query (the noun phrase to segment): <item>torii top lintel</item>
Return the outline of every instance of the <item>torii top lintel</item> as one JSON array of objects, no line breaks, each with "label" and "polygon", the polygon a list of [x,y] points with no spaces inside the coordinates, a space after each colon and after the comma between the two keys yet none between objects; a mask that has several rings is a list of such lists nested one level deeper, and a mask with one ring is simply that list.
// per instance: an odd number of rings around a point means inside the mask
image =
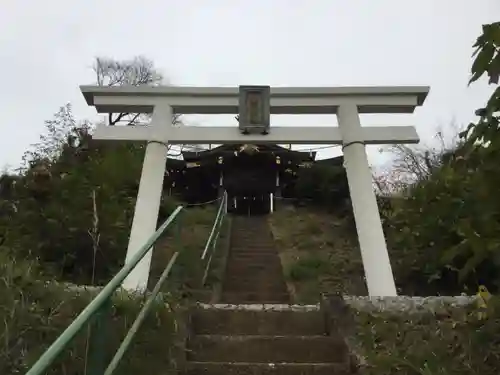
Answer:
[{"label": "torii top lintel", "polygon": [[[270,97],[270,114],[336,114],[339,106],[343,104],[356,104],[359,113],[413,113],[416,106],[422,105],[429,91],[429,86],[374,86],[370,87],[272,87]],[[88,104],[95,107],[99,113],[121,113],[125,112],[136,113],[151,113],[156,104],[169,104],[175,113],[194,114],[238,114],[239,87],[229,87],[139,86],[104,87],[99,86],[79,86]]]}]

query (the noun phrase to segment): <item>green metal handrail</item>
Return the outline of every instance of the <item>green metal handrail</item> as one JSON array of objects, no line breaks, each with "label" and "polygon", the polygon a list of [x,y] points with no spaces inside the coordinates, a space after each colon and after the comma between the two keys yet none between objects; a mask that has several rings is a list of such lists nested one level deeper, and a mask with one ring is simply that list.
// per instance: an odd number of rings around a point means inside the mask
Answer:
[{"label": "green metal handrail", "polygon": [[[178,206],[168,218],[130,260],[111,280],[52,344],[25,375],[43,375],[58,356],[83,328],[102,313],[105,308],[110,306],[110,301],[113,294],[120,286],[126,278],[150,250],[183,209],[183,206]],[[178,250],[173,255],[135,320],[106,369],[104,371],[104,364],[98,361],[90,366],[90,373],[95,374],[112,375],[116,369],[150,310],[179,255]],[[227,193],[224,193],[209,237],[202,255],[202,260],[206,257],[209,247],[212,247],[203,278],[203,286],[206,279],[217,240],[219,236],[223,220],[227,211]]]},{"label": "green metal handrail", "polygon": [[[92,318],[98,314],[103,306],[110,300],[113,294],[120,286],[126,278],[149,251],[164,232],[182,210],[183,206],[178,206],[161,226],[130,260],[130,262],[125,264],[122,268],[76,318],[40,357],[25,375],[43,375],[50,365],[55,361],[58,356]],[[161,282],[164,282],[178,254],[175,253],[168,265],[143,308],[131,329],[137,330],[149,310],[153,300],[156,298],[161,287]],[[130,343],[128,339],[130,334],[130,329],[126,339],[128,342],[127,347]],[[123,343],[120,347],[119,352],[127,349],[122,349]],[[114,368],[109,372],[105,374],[111,374]],[[130,335],[135,336],[135,332]],[[123,356],[123,352],[118,360]],[[110,366],[114,364],[113,361]]]},{"label": "green metal handrail", "polygon": [[215,252],[217,241],[219,237],[222,224],[227,212],[227,203],[228,197],[227,192],[224,192],[212,229],[201,256],[202,262],[206,257],[211,246],[211,251],[205,266],[204,274],[202,280],[201,285],[204,286],[206,281],[213,256]]},{"label": "green metal handrail", "polygon": [[180,252],[175,252],[171,258],[167,266],[163,272],[146,302],[128,332],[103,375],[112,375],[129,347],[130,346],[135,335],[142,324],[153,304],[162,286],[169,274]]}]

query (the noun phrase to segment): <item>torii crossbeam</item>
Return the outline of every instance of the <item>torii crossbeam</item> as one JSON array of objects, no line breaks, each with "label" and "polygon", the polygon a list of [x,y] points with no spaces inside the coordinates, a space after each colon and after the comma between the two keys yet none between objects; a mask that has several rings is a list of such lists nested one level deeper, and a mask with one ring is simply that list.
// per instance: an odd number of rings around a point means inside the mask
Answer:
[{"label": "torii crossbeam", "polygon": [[[372,185],[372,178],[365,149],[366,144],[418,143],[419,139],[414,126],[395,126],[361,127],[359,114],[370,113],[413,113],[416,107],[422,105],[429,91],[429,87],[290,87],[270,88],[270,114],[337,114],[339,127],[270,127],[270,134],[241,134],[238,127],[184,126],[172,126],[173,114],[238,114],[239,88],[195,87],[115,87],[81,86],[81,90],[88,104],[95,107],[99,113],[152,113],[152,122],[147,126],[97,126],[93,139],[112,141],[148,141],[143,167],[126,261],[146,242],[156,229],[167,155],[167,144],[221,144],[230,143],[315,144],[343,144],[344,159],[368,289],[370,296],[396,296],[397,294],[375,195]],[[146,289],[152,252],[149,252],[123,284],[126,289]]]}]

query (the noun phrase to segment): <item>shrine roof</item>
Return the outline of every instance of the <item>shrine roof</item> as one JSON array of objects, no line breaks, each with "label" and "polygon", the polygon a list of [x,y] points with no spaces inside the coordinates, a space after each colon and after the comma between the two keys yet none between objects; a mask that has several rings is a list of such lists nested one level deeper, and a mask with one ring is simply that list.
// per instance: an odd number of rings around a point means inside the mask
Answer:
[{"label": "shrine roof", "polygon": [[[233,154],[241,149],[244,144],[226,144],[211,149],[197,152],[195,151],[186,151],[182,152],[184,160],[191,160],[208,158],[226,154]],[[289,157],[302,159],[306,158],[314,160],[317,152],[292,150],[278,145],[270,144],[258,144],[256,145],[251,145],[257,147],[259,153],[272,153],[284,156],[288,155]]]}]

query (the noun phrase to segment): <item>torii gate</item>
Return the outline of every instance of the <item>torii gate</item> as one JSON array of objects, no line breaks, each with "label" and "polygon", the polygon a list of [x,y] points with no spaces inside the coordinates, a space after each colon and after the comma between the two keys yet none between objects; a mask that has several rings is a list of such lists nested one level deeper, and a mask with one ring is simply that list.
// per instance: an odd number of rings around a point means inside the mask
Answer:
[{"label": "torii gate", "polygon": [[[148,87],[115,87],[81,86],[81,90],[88,104],[95,107],[99,113],[152,113],[151,124],[144,126],[98,126],[93,135],[93,139],[113,141],[147,141],[143,166],[127,253],[126,262],[143,246],[156,229],[167,157],[167,144],[224,144],[230,143],[313,144],[338,144],[343,146],[344,160],[368,290],[370,296],[397,296],[396,289],[373,186],[365,148],[365,144],[388,144],[419,143],[419,138],[414,126],[397,126],[361,127],[359,113],[413,113],[416,107],[422,105],[429,91],[429,87],[289,87],[270,88],[270,114],[337,114],[339,127],[271,127],[269,134],[242,134],[237,127],[190,126],[176,127],[172,125],[173,114],[237,114],[239,106],[239,87],[178,87],[170,86]],[[124,282],[123,287],[130,290],[145,290],[148,281],[152,252],[151,250]]]}]

